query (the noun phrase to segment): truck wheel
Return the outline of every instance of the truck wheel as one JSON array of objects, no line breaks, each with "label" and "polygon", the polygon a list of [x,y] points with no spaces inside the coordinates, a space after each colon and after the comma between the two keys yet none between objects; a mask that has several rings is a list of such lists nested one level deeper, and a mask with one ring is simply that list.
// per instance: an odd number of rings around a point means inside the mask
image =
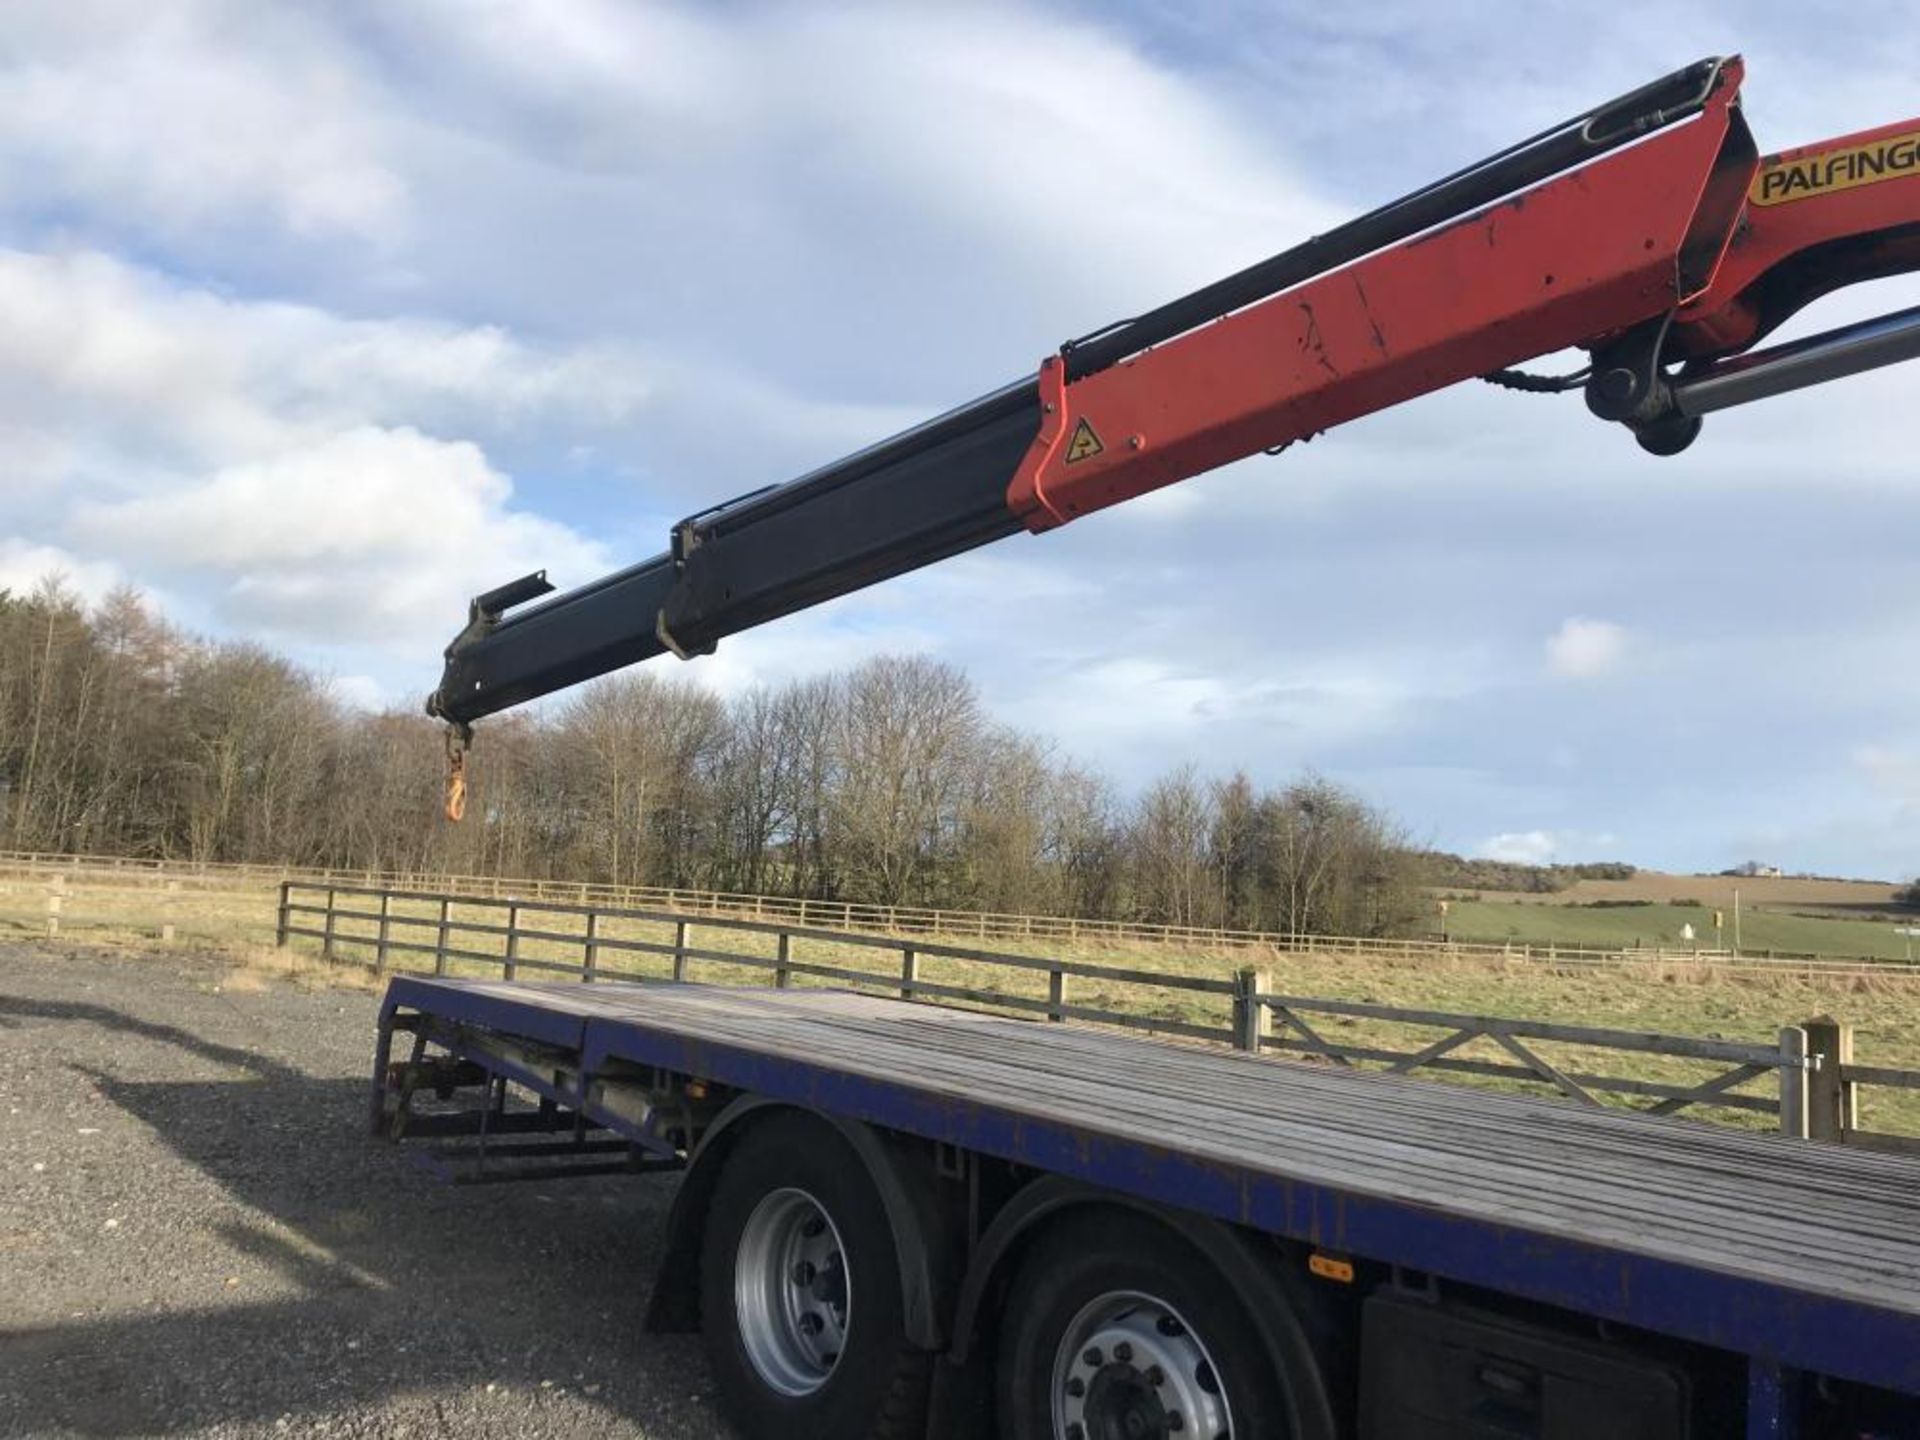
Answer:
[{"label": "truck wheel", "polygon": [[930,1357],[906,1339],[899,1267],[887,1215],[859,1157],[828,1125],[799,1117],[766,1122],[747,1134],[725,1160],[703,1235],[701,1287],[703,1330],[721,1405],[745,1435],[777,1440],[885,1440],[915,1434],[923,1418]]},{"label": "truck wheel", "polygon": [[1277,1440],[1292,1433],[1282,1383],[1271,1371],[1251,1322],[1199,1255],[1146,1217],[1112,1213],[1053,1230],[1024,1261],[1004,1307],[996,1379],[1001,1429],[1007,1440],[1118,1440],[1178,1436],[1182,1440]]}]

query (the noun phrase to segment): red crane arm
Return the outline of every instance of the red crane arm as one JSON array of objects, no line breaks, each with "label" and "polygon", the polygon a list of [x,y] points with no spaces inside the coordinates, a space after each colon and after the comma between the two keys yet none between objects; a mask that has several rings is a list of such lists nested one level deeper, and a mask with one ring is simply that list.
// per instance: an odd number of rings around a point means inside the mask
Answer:
[{"label": "red crane arm", "polygon": [[1699,116],[1440,229],[1407,240],[1074,381],[1056,355],[1041,366],[1042,427],[1008,489],[1008,507],[1034,532],[1458,382],[1575,346],[1596,354],[1588,401],[1599,414],[1632,423],[1652,450],[1679,449],[1698,430],[1661,365],[1716,359],[1745,349],[1817,295],[1867,278],[1920,268],[1920,121],[1758,159],[1737,103],[1741,66],[1731,60]]}]

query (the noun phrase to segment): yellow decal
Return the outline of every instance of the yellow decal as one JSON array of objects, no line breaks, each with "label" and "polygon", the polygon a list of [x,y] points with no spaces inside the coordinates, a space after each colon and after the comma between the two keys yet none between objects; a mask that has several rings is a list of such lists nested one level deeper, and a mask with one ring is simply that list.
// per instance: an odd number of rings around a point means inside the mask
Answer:
[{"label": "yellow decal", "polygon": [[1084,417],[1078,422],[1069,443],[1064,463],[1071,465],[1102,453],[1105,447],[1088,421]]},{"label": "yellow decal", "polygon": [[1920,131],[1763,167],[1753,180],[1749,197],[1752,204],[1763,207],[1818,197],[1841,190],[1920,174]]},{"label": "yellow decal", "polygon": [[1355,1275],[1354,1265],[1349,1261],[1314,1252],[1308,1259],[1308,1267],[1313,1274],[1322,1278],[1346,1284],[1354,1283]]}]

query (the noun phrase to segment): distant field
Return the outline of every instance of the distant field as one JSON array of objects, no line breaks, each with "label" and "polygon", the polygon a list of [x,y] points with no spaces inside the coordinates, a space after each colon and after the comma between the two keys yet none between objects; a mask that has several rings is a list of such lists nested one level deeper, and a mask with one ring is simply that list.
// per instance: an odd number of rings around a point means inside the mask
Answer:
[{"label": "distant field", "polygon": [[[1920,914],[1902,911],[1892,902],[1896,887],[1888,883],[1835,880],[1674,875],[1647,871],[1628,880],[1583,880],[1552,894],[1483,890],[1450,900],[1446,932],[1455,940],[1605,947],[1730,948],[1735,944],[1735,890],[1739,895],[1739,946],[1748,953],[1779,952],[1906,959],[1913,940],[1896,932],[1906,925],[1920,925]],[[1721,911],[1723,926],[1715,932],[1715,910]],[[1692,942],[1683,938],[1683,926],[1695,930]]]},{"label": "distant field", "polygon": [[[1731,905],[1723,910],[1725,925],[1716,942],[1713,908],[1659,904],[1597,908],[1484,899],[1451,901],[1447,918],[1449,938],[1462,941],[1515,942],[1606,948],[1629,946],[1673,949],[1731,947],[1735,938]],[[1746,907],[1743,896],[1740,930],[1741,949],[1751,954],[1771,951],[1904,959],[1912,938],[1898,934],[1894,924],[1864,920],[1822,918]],[[1682,939],[1682,928],[1690,923],[1695,928],[1693,942]]]},{"label": "distant field", "polygon": [[1822,910],[1840,914],[1893,913],[1896,886],[1891,883],[1824,879],[1679,875],[1648,871],[1625,880],[1582,880],[1561,891],[1544,894],[1486,890],[1477,892],[1482,899],[1504,903],[1547,905],[1579,905],[1599,901],[1645,901],[1663,904],[1692,898],[1709,907],[1731,909],[1737,889],[1742,908]]}]

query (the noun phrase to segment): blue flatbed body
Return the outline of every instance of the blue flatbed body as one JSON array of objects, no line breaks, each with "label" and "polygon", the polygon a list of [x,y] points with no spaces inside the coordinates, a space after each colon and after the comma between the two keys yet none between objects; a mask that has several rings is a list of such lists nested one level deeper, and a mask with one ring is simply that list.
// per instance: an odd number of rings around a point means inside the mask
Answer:
[{"label": "blue flatbed body", "polygon": [[400,978],[390,984],[382,1024],[409,1013],[536,1045],[553,1061],[503,1071],[497,1054],[481,1062],[638,1143],[656,1143],[631,1120],[594,1104],[593,1078],[639,1064],[883,1126],[1303,1242],[1732,1351],[1783,1371],[1808,1371],[1920,1397],[1920,1160],[1689,1122],[1456,1087],[842,992],[622,983],[579,984]]}]

